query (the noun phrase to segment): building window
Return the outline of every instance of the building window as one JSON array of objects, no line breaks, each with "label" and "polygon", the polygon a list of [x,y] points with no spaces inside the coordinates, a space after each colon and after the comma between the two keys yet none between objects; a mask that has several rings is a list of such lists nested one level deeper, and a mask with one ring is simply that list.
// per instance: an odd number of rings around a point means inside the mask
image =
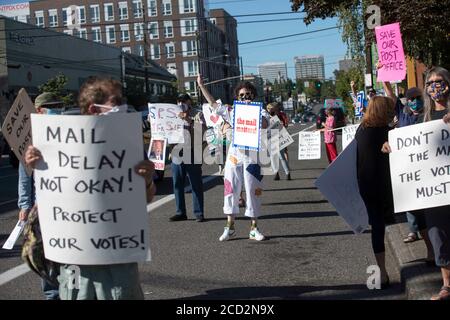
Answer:
[{"label": "building window", "polygon": [[56,27],[58,26],[58,22],[57,9],[50,9],[49,11],[48,9],[49,19],[49,27]]},{"label": "building window", "polygon": [[169,42],[171,43],[166,43],[165,46],[166,50],[167,58],[175,58],[175,46],[173,42]]},{"label": "building window", "polygon": [[93,27],[92,30],[92,41],[100,43],[102,42],[101,37],[101,28],[99,27]]},{"label": "building window", "polygon": [[127,2],[119,2],[119,18],[120,20],[124,20],[128,19],[128,11]]},{"label": "building window", "polygon": [[151,44],[151,59],[155,60],[160,59],[160,48],[159,44]]},{"label": "building window", "polygon": [[135,40],[138,41],[142,41],[144,38],[144,24],[142,23],[135,23],[134,26]]},{"label": "building window", "polygon": [[91,21],[92,23],[96,23],[100,22],[100,10],[99,5],[91,5],[90,8],[90,15]]},{"label": "building window", "polygon": [[167,69],[172,75],[177,76],[177,67],[176,63],[168,63],[167,65]]},{"label": "building window", "polygon": [[69,8],[63,8],[62,11],[62,18],[63,26],[67,26],[68,24],[68,14]]},{"label": "building window", "polygon": [[216,18],[210,18],[210,22],[215,25],[217,24],[217,22]]},{"label": "building window", "polygon": [[196,5],[194,0],[179,0],[180,15],[182,13],[191,13],[196,12]]},{"label": "building window", "polygon": [[64,33],[71,36],[73,35],[73,30],[64,30],[63,33]]},{"label": "building window", "polygon": [[191,61],[185,61],[183,62],[184,70],[184,76],[187,77],[193,77],[198,75],[198,61],[194,60],[189,60]]},{"label": "building window", "polygon": [[134,0],[133,3],[133,12],[134,18],[142,18],[143,16],[143,10],[142,1],[140,0]]},{"label": "building window", "polygon": [[106,26],[106,41],[108,44],[117,42],[116,41],[115,30],[115,26]]},{"label": "building window", "polygon": [[136,45],[135,46],[135,54],[140,56],[144,56],[144,46],[140,44]]},{"label": "building window", "polygon": [[123,25],[120,25],[121,35],[121,42],[129,42],[130,40],[130,38],[129,25],[127,24]]},{"label": "building window", "polygon": [[196,40],[190,40],[186,41],[182,41],[182,50],[183,56],[196,56],[197,54],[197,44]]},{"label": "building window", "polygon": [[78,29],[78,35],[80,38],[87,39],[87,32],[86,28],[80,29],[82,28]]},{"label": "building window", "polygon": [[105,20],[106,21],[113,21],[114,19],[114,11],[113,4],[111,3],[106,3],[108,4],[104,4]]},{"label": "building window", "polygon": [[171,0],[163,0],[162,5],[163,16],[164,15],[171,15],[172,13],[172,7]]},{"label": "building window", "polygon": [[195,81],[188,81],[190,82],[185,82],[185,89],[186,91],[190,96],[195,97],[197,96],[197,85]]},{"label": "building window", "polygon": [[157,5],[156,0],[148,0],[148,16],[157,16]]},{"label": "building window", "polygon": [[174,36],[173,33],[173,25],[172,21],[164,21],[164,37],[167,38],[172,38]]},{"label": "building window", "polygon": [[122,47],[122,52],[129,53],[131,53],[131,47]]},{"label": "building window", "polygon": [[43,11],[37,11],[35,12],[36,26],[41,27],[45,27],[44,20],[44,15]]},{"label": "building window", "polygon": [[180,19],[181,31],[182,36],[187,36],[194,35],[198,29],[197,19],[182,19],[181,21]]},{"label": "building window", "polygon": [[159,35],[158,22],[151,22],[148,24],[149,38],[152,39],[159,39]]},{"label": "building window", "polygon": [[86,13],[85,8],[84,6],[80,6],[78,7],[77,8],[78,12],[79,24],[85,24],[86,22]]}]

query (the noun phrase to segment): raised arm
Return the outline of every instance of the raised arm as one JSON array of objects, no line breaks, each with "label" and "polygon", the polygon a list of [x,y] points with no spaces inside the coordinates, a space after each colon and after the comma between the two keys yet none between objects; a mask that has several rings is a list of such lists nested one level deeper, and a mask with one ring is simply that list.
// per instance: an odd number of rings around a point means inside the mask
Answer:
[{"label": "raised arm", "polygon": [[218,107],[217,103],[216,103],[214,98],[205,86],[204,87],[203,80],[200,74],[199,74],[197,78],[197,82],[200,89],[202,93],[210,105],[215,109]]},{"label": "raised arm", "polygon": [[[393,100],[395,104],[397,97],[394,92],[390,83],[391,82],[384,82],[382,83],[383,87],[384,91],[385,91],[387,96]],[[379,61],[376,65],[378,71],[381,67],[382,69],[383,64]]]}]

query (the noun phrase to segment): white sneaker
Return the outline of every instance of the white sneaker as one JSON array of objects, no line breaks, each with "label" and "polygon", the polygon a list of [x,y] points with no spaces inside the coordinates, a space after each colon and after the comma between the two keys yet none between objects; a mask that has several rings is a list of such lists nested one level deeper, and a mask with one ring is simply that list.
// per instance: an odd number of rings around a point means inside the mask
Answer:
[{"label": "white sneaker", "polygon": [[249,239],[252,240],[261,241],[265,239],[264,235],[256,228],[255,228],[251,230],[249,234]]},{"label": "white sneaker", "polygon": [[224,227],[224,231],[222,235],[220,236],[219,241],[225,241],[229,240],[229,238],[234,236],[235,234],[235,230],[228,227]]}]

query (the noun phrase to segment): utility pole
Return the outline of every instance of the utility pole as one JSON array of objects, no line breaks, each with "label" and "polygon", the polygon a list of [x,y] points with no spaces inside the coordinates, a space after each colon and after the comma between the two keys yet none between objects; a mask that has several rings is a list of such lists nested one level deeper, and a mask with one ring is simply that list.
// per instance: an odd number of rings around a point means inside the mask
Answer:
[{"label": "utility pole", "polygon": [[242,56],[238,57],[240,58],[240,62],[241,76],[241,81],[245,80],[244,79],[243,63]]},{"label": "utility pole", "polygon": [[125,57],[125,55],[123,51],[121,51],[120,58],[121,77],[122,89],[125,94],[126,87],[127,88],[125,76],[126,74]]},{"label": "utility pole", "polygon": [[144,28],[144,74],[145,84],[144,91],[146,95],[147,100],[148,99],[149,91],[148,70],[148,54],[147,33],[146,13],[145,6],[145,2],[143,2],[142,5],[143,16]]},{"label": "utility pole", "polygon": [[[200,43],[200,33],[198,29],[196,32],[197,56],[198,60],[198,71],[201,75],[201,59],[200,54],[201,56]],[[202,95],[200,87],[196,83],[197,88],[198,104],[201,105],[202,105]],[[198,21],[198,25],[200,30],[202,29],[201,26],[202,23],[199,18]]]}]

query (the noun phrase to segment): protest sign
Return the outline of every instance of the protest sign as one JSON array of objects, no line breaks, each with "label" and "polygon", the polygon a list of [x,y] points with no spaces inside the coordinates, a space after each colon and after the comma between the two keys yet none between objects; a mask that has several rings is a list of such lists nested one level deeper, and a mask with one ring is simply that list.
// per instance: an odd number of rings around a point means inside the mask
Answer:
[{"label": "protest sign", "polygon": [[355,137],[356,132],[359,126],[359,124],[355,124],[357,125],[349,125],[342,128],[342,150],[343,150],[352,142]]},{"label": "protest sign", "polygon": [[216,127],[220,126],[223,122],[224,121],[222,117],[221,116],[216,114],[213,108],[207,103],[204,103],[202,107],[203,115],[206,122],[206,126],[209,127]]},{"label": "protest sign", "polygon": [[30,145],[32,140],[31,133],[31,127],[30,114],[37,112],[25,89],[21,88],[19,91],[18,95],[6,117],[2,126],[2,131],[3,135],[16,156],[23,164],[28,175],[31,176],[32,170],[30,167],[25,165],[24,157],[26,149]]},{"label": "protest sign", "polygon": [[378,82],[384,82],[402,80],[406,78],[406,64],[399,23],[388,24],[390,25],[379,26],[375,28],[379,60],[382,64],[382,66],[378,71],[377,78]]},{"label": "protest sign", "polygon": [[244,102],[236,101],[234,102],[233,117],[233,146],[242,149],[259,151],[261,139],[262,103],[258,102],[252,102],[248,104]]},{"label": "protest sign", "polygon": [[184,143],[184,120],[178,117],[178,114],[182,112],[182,110],[180,106],[173,104],[166,104],[160,103],[154,104],[148,103],[149,112],[149,116],[151,127],[151,131],[152,137],[156,137],[162,139],[167,139],[169,144],[173,144]]},{"label": "protest sign", "polygon": [[437,120],[391,130],[389,134],[389,142],[392,152],[390,156],[390,166],[395,212],[404,212],[419,209],[441,206],[450,204],[450,127],[441,120]]},{"label": "protest sign", "polygon": [[355,117],[359,117],[363,116],[363,111],[365,100],[365,93],[364,91],[360,91],[357,95],[356,99],[355,112],[354,111]]},{"label": "protest sign", "polygon": [[273,142],[278,141],[279,147],[276,151],[280,151],[282,150],[294,142],[293,138],[291,136],[281,121],[278,116],[274,116],[270,118],[269,127],[271,131],[271,144],[273,144]]},{"label": "protest sign", "polygon": [[134,167],[142,160],[144,155],[140,114],[135,113],[101,116],[31,115],[33,144],[42,154],[42,160],[38,162],[34,171],[37,203],[39,210],[39,218],[46,258],[59,263],[87,265],[100,265],[146,261],[148,244],[148,215],[146,209],[146,195],[144,178],[136,174]]},{"label": "protest sign", "polygon": [[315,185],[325,197],[334,207],[338,213],[347,223],[356,234],[361,233],[368,228],[368,214],[363,200],[360,194],[357,179],[357,144],[354,139],[350,144],[328,167],[316,181]]},{"label": "protest sign", "polygon": [[314,132],[299,132],[299,147],[298,160],[312,160],[321,158],[321,135],[319,131]]},{"label": "protest sign", "polygon": [[148,155],[149,160],[153,162],[155,166],[155,170],[159,170],[164,171],[165,167],[166,149],[166,140],[163,139],[153,138],[152,139],[149,146]]},{"label": "protest sign", "polygon": [[324,104],[324,108],[328,109],[329,108],[340,108],[344,109],[344,104],[342,100],[343,99],[325,99]]}]

